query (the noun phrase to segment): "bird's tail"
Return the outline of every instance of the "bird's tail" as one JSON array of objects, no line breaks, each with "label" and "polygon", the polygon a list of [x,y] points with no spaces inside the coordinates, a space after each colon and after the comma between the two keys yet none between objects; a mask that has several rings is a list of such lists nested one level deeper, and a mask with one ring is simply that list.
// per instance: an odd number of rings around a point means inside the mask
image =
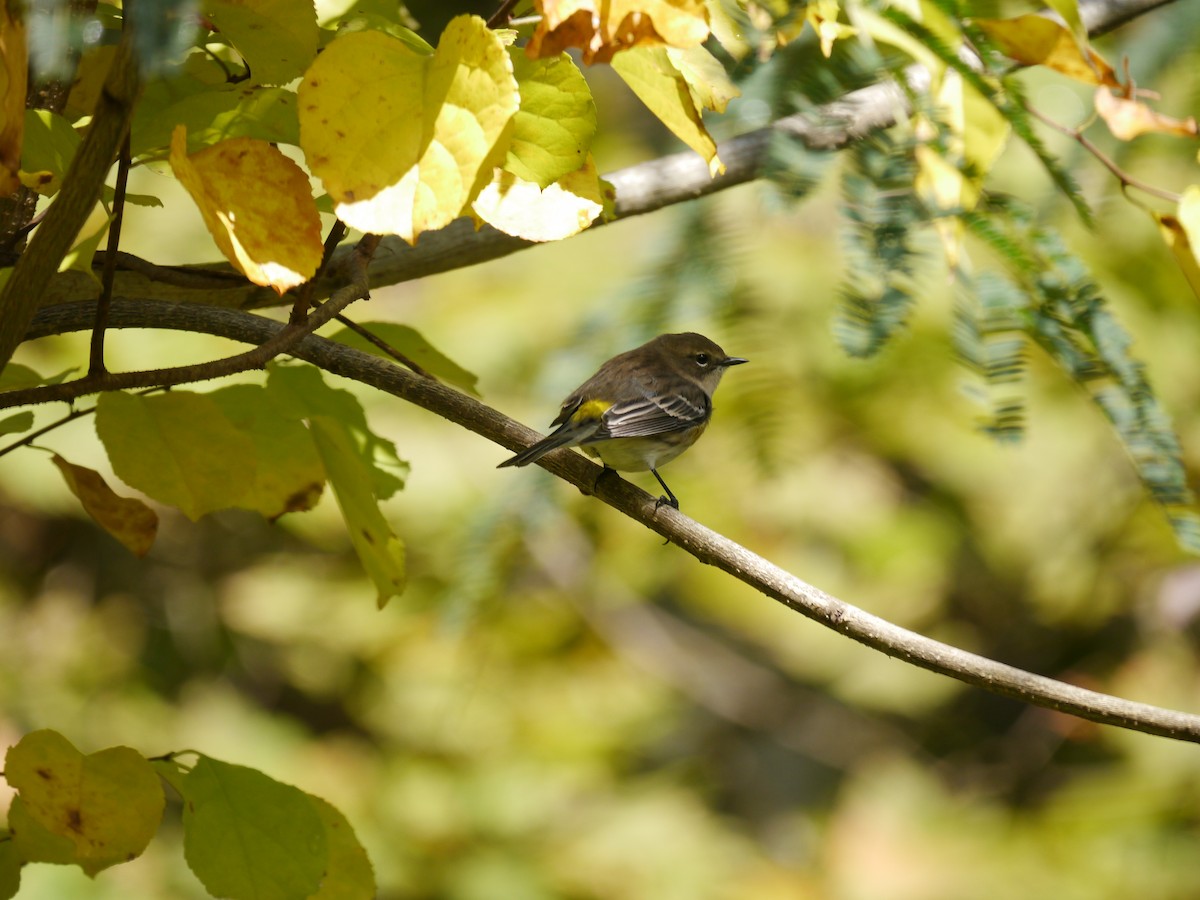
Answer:
[{"label": "bird's tail", "polygon": [[580,428],[579,424],[568,421],[551,434],[502,463],[497,467],[522,466],[535,462],[547,453],[561,447],[574,446],[595,431],[596,423],[585,423],[590,427]]}]

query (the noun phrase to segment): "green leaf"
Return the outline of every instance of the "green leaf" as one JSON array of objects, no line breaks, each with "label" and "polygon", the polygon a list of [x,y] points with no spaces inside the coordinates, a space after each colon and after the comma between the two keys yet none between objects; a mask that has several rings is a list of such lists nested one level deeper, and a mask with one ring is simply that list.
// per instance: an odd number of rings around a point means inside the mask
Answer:
[{"label": "green leaf", "polygon": [[219,32],[236,48],[248,65],[254,81],[261,84],[282,85],[300,76],[316,55],[319,35],[315,10],[312,0],[240,0],[205,0],[203,11]]},{"label": "green leaf", "polygon": [[[367,322],[360,325],[424,369],[430,374],[475,396],[479,396],[476,388],[477,376],[461,367],[432,346],[419,332],[408,326],[394,323],[378,322]],[[342,328],[328,337],[333,340],[358,350],[387,359],[391,356],[349,328]]]},{"label": "green leaf", "polygon": [[34,421],[34,415],[32,411],[23,411],[0,420],[0,435],[4,435],[24,432],[32,428]]},{"label": "green leaf", "polygon": [[235,426],[210,396],[175,390],[167,394],[143,396],[117,392],[102,395],[97,405],[96,428],[119,478],[158,501],[177,507],[193,520],[209,512],[230,507],[255,508],[253,494],[257,478],[254,440]]},{"label": "green leaf", "polygon": [[513,132],[504,168],[524,180],[545,188],[585,163],[597,126],[596,109],[587,81],[567,53],[544,59],[530,60],[523,49],[512,47],[509,51],[520,92],[520,106],[513,118]]},{"label": "green leaf", "polygon": [[246,499],[248,504],[270,520],[286,513],[311,509],[319,500],[325,480],[325,472],[310,435],[298,418],[284,416],[264,386],[246,384],[224,388],[207,395],[217,404],[232,424],[252,439],[257,463],[254,470],[254,482]]},{"label": "green leaf", "polygon": [[281,88],[271,88],[252,85],[212,85],[197,77],[179,77],[172,80],[157,80],[147,85],[142,99],[136,108],[132,128],[131,148],[134,156],[154,155],[165,156],[174,127],[179,124],[186,126],[190,153],[233,137],[251,137],[274,143],[298,145],[299,133],[295,93]]},{"label": "green leaf", "polygon": [[[0,372],[0,391],[7,391],[60,383],[77,370],[75,366],[48,377],[44,377],[30,367],[16,363],[9,363]],[[3,271],[10,272],[11,268]]]},{"label": "green leaf", "polygon": [[22,179],[31,187],[46,196],[51,196],[60,189],[62,179],[81,142],[80,136],[65,118],[48,110],[30,109],[25,112],[24,136],[21,152],[21,169],[30,176],[37,175],[36,181]]},{"label": "green leaf", "polygon": [[85,756],[59,733],[45,729],[28,734],[7,751],[4,777],[18,791],[30,819],[52,834],[68,840],[73,846],[74,860],[90,875],[140,855],[156,832],[162,816],[165,801],[159,779],[146,759],[129,747],[113,747]]},{"label": "green leaf", "polygon": [[309,798],[323,822],[329,853],[328,866],[320,890],[309,900],[370,900],[376,896],[376,884],[373,867],[348,820],[340,811],[323,799],[309,794]]},{"label": "green leaf", "polygon": [[347,391],[327,386],[320,370],[308,365],[272,365],[268,367],[268,389],[277,404],[297,418],[311,419],[316,416],[329,416],[347,425],[360,440],[356,443],[363,461],[370,469],[375,493],[379,499],[387,499],[403,487],[409,466],[400,459],[394,443],[373,433],[368,425],[365,414],[357,398]]},{"label": "green leaf", "polygon": [[241,900],[287,900],[310,897],[319,889],[330,858],[324,822],[309,796],[297,788],[279,782],[254,769],[202,757],[182,782],[185,861],[212,896]]},{"label": "green leaf", "polygon": [[0,840],[0,900],[8,900],[18,893],[20,885],[20,876],[22,860],[13,840]]},{"label": "green leaf", "polygon": [[310,426],[353,545],[365,569],[377,588],[380,608],[393,596],[398,596],[404,589],[406,578],[404,545],[392,531],[379,507],[370,466],[365,462],[351,432],[342,421],[326,416],[315,416],[310,421]]}]

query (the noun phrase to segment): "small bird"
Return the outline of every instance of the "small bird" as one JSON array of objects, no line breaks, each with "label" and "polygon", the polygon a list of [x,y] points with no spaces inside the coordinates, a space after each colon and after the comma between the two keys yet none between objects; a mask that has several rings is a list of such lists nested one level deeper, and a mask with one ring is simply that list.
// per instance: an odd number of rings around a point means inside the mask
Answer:
[{"label": "small bird", "polygon": [[502,463],[499,467],[528,465],[556,448],[578,446],[609,468],[624,471],[651,471],[667,494],[657,501],[678,509],[678,501],[656,469],[679,456],[699,438],[712,418],[712,396],[727,368],[748,362],[745,358],[727,356],[722,348],[702,334],[688,333],[661,335],[639,347],[616,356],[604,363],[597,372],[567,397],[552,425],[558,427],[548,436]]}]

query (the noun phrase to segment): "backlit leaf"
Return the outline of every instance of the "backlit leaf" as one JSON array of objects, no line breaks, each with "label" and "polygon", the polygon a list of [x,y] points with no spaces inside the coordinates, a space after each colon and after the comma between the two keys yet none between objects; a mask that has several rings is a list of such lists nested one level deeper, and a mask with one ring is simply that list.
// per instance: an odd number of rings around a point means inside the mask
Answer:
[{"label": "backlit leaf", "polygon": [[1097,113],[1102,117],[1115,138],[1128,141],[1144,133],[1160,133],[1193,138],[1199,133],[1196,119],[1192,117],[1181,120],[1158,113],[1137,99],[1117,95],[1106,88],[1101,87],[1096,90],[1094,102]]},{"label": "backlit leaf", "polygon": [[495,178],[476,199],[472,209],[486,222],[501,231],[532,241],[547,241],[560,240],[582,231],[600,216],[604,208],[604,189],[589,153],[588,162],[580,169],[567,175],[542,190],[535,184],[521,179],[505,169],[496,170]]},{"label": "backlit leaf", "polygon": [[532,61],[521,50],[509,49],[520,92],[520,107],[514,117],[511,142],[503,168],[520,178],[544,188],[571,172],[578,170],[587,157],[596,128],[596,109],[586,80],[567,54]]},{"label": "backlit leaf", "polygon": [[181,125],[173,135],[170,161],[172,169],[200,209],[206,225],[223,254],[253,283],[273,287],[279,294],[308,280],[315,272],[323,254],[320,219],[313,200],[308,176],[277,148],[264,141],[251,138],[232,138],[188,156],[186,149],[186,132]]},{"label": "backlit leaf", "polygon": [[335,39],[308,70],[299,89],[301,141],[309,165],[333,199],[338,218],[361,231],[396,234],[411,242],[422,232],[443,227],[463,213],[507,153],[507,131],[520,99],[510,60],[502,40],[476,16],[458,16],[447,25],[434,55],[422,54],[403,42],[379,32],[348,33]]}]

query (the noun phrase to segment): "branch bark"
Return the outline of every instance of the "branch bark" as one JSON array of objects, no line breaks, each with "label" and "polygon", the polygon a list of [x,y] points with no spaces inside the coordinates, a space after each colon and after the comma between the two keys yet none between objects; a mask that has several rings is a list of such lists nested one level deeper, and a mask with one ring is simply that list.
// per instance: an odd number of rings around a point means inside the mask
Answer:
[{"label": "branch bark", "polygon": [[[13,270],[0,295],[0,367],[6,364],[23,339],[27,328],[56,271],[100,194],[100,190],[127,131],[138,89],[138,70],[131,32],[123,35],[97,103],[91,125],[64,178],[62,189]],[[94,282],[90,290],[94,296]]]},{"label": "branch bark", "polygon": [[[831,596],[672,508],[658,505],[654,497],[612,474],[601,478],[602,469],[577,453],[560,449],[538,461],[542,467],[671,541],[700,561],[715,566],[794,611],[867,646],[917,666],[958,679],[1000,695],[1110,725],[1200,744],[1200,716],[1115,697],[1031,673],[917,634]],[[514,452],[541,436],[491,408],[432,379],[422,378],[398,366],[322,338],[308,336],[291,347],[288,353],[332,373],[350,378],[413,403]],[[111,306],[109,327],[164,328],[204,333],[259,345],[275,341],[286,326],[252,314],[160,303],[122,301]],[[94,315],[93,304],[79,304],[43,311],[37,315],[30,337],[42,337],[90,328]]]}]

